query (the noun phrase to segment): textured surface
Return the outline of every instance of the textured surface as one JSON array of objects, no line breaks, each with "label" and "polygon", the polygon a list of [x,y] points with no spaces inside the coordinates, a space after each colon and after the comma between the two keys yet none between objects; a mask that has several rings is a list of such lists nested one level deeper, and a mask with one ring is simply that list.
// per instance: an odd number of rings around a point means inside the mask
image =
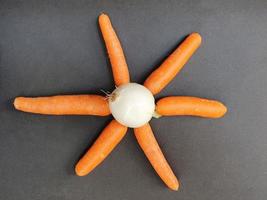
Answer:
[{"label": "textured surface", "polygon": [[[144,199],[223,200],[228,199],[237,200],[266,199],[267,193],[267,77],[267,0],[243,1],[184,0],[180,1],[114,1],[56,0],[38,1],[0,0],[0,199],[11,200],[23,199],[58,200],[73,200],[92,199],[96,200],[125,199],[129,200]],[[186,117],[174,117],[152,120],[151,124],[163,151],[181,182],[181,188],[177,193],[168,190],[153,171],[137,144],[131,130],[121,143],[104,163],[88,176],[78,177],[74,175],[74,166],[78,159],[91,144],[111,118],[107,117],[53,116],[42,116],[16,112],[12,106],[13,98],[20,95],[31,96],[62,94],[94,93],[101,94],[100,89],[113,90],[113,84],[110,68],[101,36],[97,24],[97,15],[103,11],[109,13],[124,48],[132,80],[138,82],[143,82],[147,76],[177,45],[191,31],[201,32],[204,41],[201,47],[177,77],[158,97],[170,95],[190,95],[220,100],[228,106],[229,111],[225,118],[214,120]]]}]

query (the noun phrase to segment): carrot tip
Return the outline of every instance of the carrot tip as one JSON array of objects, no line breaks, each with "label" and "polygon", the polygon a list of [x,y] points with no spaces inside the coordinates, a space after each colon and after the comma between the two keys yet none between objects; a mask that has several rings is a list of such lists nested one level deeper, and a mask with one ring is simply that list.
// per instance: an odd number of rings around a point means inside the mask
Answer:
[{"label": "carrot tip", "polygon": [[177,191],[178,191],[179,187],[179,181],[176,179],[175,183],[174,183],[170,185],[167,186],[172,190]]},{"label": "carrot tip", "polygon": [[20,106],[20,97],[17,98],[16,97],[13,103],[13,104],[16,110],[17,108],[17,111],[20,107],[19,104]]},{"label": "carrot tip", "polygon": [[101,13],[99,16],[99,21],[104,20],[109,20],[109,16],[105,13]]},{"label": "carrot tip", "polygon": [[179,187],[179,184],[178,184],[172,188],[171,189],[175,191],[178,191]]},{"label": "carrot tip", "polygon": [[224,116],[227,112],[228,109],[227,108],[223,103],[219,102],[220,108],[220,113],[216,116],[213,118],[220,118]]},{"label": "carrot tip", "polygon": [[77,164],[75,167],[75,172],[77,176],[84,176],[88,174],[86,173],[84,173],[84,171],[80,169],[79,165]]},{"label": "carrot tip", "polygon": [[221,117],[225,115],[227,113],[228,109],[223,103],[222,105],[223,109]]},{"label": "carrot tip", "polygon": [[199,43],[203,42],[202,41],[202,38],[200,34],[196,32],[194,32],[189,35],[192,36],[193,36],[198,39]]}]

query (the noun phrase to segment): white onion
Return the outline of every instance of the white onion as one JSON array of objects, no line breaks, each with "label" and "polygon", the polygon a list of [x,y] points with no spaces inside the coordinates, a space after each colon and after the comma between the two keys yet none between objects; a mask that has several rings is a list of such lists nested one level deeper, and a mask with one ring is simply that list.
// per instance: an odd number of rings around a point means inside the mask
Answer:
[{"label": "white onion", "polygon": [[113,91],[109,98],[109,106],[112,114],[115,119],[120,123],[125,126],[133,128],[140,127],[150,121],[154,112],[155,108],[155,100],[152,94],[148,89],[141,85],[136,83],[129,83],[120,86]]}]

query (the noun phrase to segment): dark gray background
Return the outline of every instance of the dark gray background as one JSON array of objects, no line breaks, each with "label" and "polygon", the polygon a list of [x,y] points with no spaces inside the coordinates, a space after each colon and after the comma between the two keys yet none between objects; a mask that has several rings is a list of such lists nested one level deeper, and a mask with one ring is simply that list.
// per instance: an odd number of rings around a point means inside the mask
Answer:
[{"label": "dark gray background", "polygon": [[[63,0],[40,1],[0,0],[0,200],[35,199],[47,200],[62,199],[73,200],[92,199],[96,200],[127,199],[131,200],[146,199],[220,200],[225,199],[237,200],[266,199],[267,191],[267,58],[267,0],[248,1],[216,1],[212,0],[180,1],[91,1]],[[203,37],[203,42],[201,47],[177,77],[158,97],[170,95],[190,95],[222,100],[230,109],[225,118],[214,120],[186,117],[162,118],[151,122],[156,136],[168,160],[181,182],[180,190],[176,193],[168,190],[154,172],[137,144],[131,130],[110,156],[94,171],[86,177],[77,177],[74,173],[74,166],[78,159],[92,143],[112,117],[52,116],[41,116],[18,112],[13,109],[12,102],[15,96],[39,96],[59,94],[101,93],[100,89],[112,90],[114,87],[109,64],[96,19],[101,12],[107,12],[111,18],[123,45],[129,66],[132,81],[143,82],[147,76],[179,43],[188,34],[193,31],[200,32]]]}]

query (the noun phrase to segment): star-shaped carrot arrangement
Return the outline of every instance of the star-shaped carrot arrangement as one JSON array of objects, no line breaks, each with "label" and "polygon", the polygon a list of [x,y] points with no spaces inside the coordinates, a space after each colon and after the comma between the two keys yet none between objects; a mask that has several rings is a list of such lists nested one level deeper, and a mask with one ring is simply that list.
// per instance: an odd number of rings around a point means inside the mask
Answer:
[{"label": "star-shaped carrot arrangement", "polygon": [[221,117],[226,113],[227,109],[223,104],[218,101],[186,96],[173,96],[162,98],[155,103],[154,95],[158,94],[178,73],[201,44],[201,36],[197,33],[190,34],[170,56],[154,71],[149,76],[145,81],[143,85],[131,82],[127,64],[120,42],[113,28],[109,18],[106,14],[99,15],[99,23],[111,64],[114,81],[116,87],[114,91],[106,96],[96,95],[61,95],[49,97],[37,97],[33,98],[27,97],[19,97],[15,99],[14,104],[15,108],[22,111],[39,114],[56,115],[86,115],[107,116],[112,114],[114,118],[105,128],[84,156],[80,159],[75,168],[75,171],[78,176],[83,176],[89,173],[105,159],[118,144],[126,134],[128,128],[134,128],[134,133],[138,142],[154,169],[165,184],[172,190],[178,190],[180,184],[164,156],[155,138],[149,122],[153,116],[157,118],[161,116],[175,116],[186,115],[210,118],[217,118]]}]

